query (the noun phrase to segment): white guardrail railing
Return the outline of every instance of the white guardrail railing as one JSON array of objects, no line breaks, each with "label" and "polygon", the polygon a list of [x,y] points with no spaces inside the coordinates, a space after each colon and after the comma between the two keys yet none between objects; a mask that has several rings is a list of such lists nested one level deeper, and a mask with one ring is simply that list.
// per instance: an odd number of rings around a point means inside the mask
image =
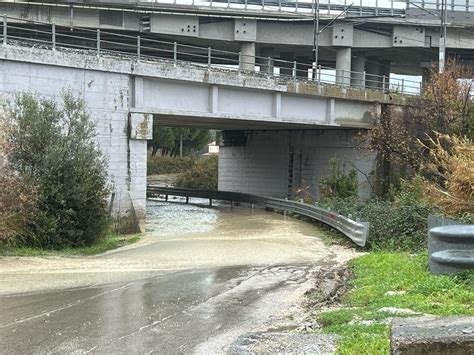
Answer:
[{"label": "white guardrail railing", "polygon": [[262,77],[277,78],[287,81],[302,81],[313,82],[319,85],[332,85],[363,90],[381,91],[386,94],[391,93],[398,93],[404,95],[418,95],[421,90],[420,82],[408,80],[403,78],[392,78],[386,75],[378,75],[361,72],[345,70],[337,70],[333,68],[294,61],[286,61],[277,58],[247,55],[237,52],[159,40],[151,37],[150,33],[142,33],[138,36],[134,36],[116,32],[72,26],[60,26],[53,23],[33,21],[4,15],[0,17],[3,23],[1,33],[3,45],[34,46],[54,50],[72,49],[79,50],[84,50],[95,54],[99,57],[104,56],[118,56],[128,58],[135,61],[168,61],[174,65],[181,63],[214,69],[244,73]]},{"label": "white guardrail railing", "polygon": [[246,203],[263,207],[278,211],[285,211],[308,217],[328,225],[336,229],[349,238],[358,246],[365,246],[368,237],[369,229],[369,223],[365,222],[355,221],[331,211],[321,208],[317,206],[296,201],[269,197],[262,197],[244,193],[220,191],[205,191],[189,189],[147,185],[147,197],[157,197],[164,196],[165,200],[168,201],[168,196],[175,196],[186,197],[186,203],[191,198],[198,198],[209,199],[211,205],[213,200],[219,200],[233,202]]}]

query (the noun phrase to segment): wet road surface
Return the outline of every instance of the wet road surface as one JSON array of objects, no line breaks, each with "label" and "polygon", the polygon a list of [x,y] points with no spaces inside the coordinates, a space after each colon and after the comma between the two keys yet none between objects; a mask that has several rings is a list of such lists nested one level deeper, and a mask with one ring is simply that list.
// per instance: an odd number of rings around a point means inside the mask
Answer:
[{"label": "wet road surface", "polygon": [[340,257],[346,251],[328,247],[317,237],[318,231],[311,225],[275,214],[244,208],[217,207],[210,209],[191,205],[150,202],[146,237],[137,244],[96,257],[66,258],[0,258],[0,354],[47,353],[224,353],[238,336],[264,327],[290,309],[296,298],[301,296],[302,286],[307,280],[310,266]]}]

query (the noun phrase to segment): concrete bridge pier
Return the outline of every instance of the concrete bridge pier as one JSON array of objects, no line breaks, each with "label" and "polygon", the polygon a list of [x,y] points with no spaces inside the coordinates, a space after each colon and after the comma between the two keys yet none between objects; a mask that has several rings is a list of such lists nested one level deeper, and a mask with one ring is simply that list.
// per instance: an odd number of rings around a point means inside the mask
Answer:
[{"label": "concrete bridge pier", "polygon": [[365,67],[366,65],[366,61],[365,57],[359,56],[355,57],[353,57],[351,63],[351,85],[356,87],[359,88],[364,89],[366,86],[366,82],[365,84],[366,79],[364,73],[366,69]]},{"label": "concrete bridge pier", "polygon": [[345,47],[343,48],[339,48],[336,53],[336,83],[340,85],[350,86],[351,78],[351,47]]},{"label": "concrete bridge pier", "polygon": [[241,66],[241,70],[250,71],[255,71],[255,55],[256,57],[255,43],[253,42],[241,42],[240,45],[241,59],[242,61]]}]

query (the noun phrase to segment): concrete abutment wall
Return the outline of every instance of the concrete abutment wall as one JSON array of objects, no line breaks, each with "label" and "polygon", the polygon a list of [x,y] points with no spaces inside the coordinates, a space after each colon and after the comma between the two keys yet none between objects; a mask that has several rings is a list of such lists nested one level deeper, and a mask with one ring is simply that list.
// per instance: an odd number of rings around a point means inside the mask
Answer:
[{"label": "concrete abutment wall", "polygon": [[375,155],[357,148],[356,137],[360,130],[327,130],[262,131],[253,131],[241,132],[244,137],[239,143],[234,141],[227,145],[226,138],[227,131],[223,133],[224,144],[220,147],[219,166],[219,177],[218,186],[219,190],[242,192],[275,197],[293,197],[297,189],[304,189],[316,198],[320,197],[319,179],[329,176],[329,159],[336,157],[339,161],[341,170],[347,174],[353,167],[358,171],[359,191],[360,197],[368,197],[372,192],[372,181],[375,170]]}]

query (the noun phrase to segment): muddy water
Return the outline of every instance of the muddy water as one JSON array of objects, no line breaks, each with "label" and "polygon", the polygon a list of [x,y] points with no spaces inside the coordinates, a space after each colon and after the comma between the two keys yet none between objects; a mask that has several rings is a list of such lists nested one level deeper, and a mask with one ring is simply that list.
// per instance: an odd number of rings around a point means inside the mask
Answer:
[{"label": "muddy water", "polygon": [[240,336],[264,329],[274,329],[279,320],[287,321],[292,309],[302,302],[304,293],[312,284],[311,269],[315,264],[340,261],[355,255],[352,251],[339,247],[328,247],[318,237],[318,231],[312,226],[297,220],[259,210],[221,206],[206,208],[193,205],[150,202],[147,231],[140,243],[93,257],[0,258],[0,354],[97,353],[219,354],[228,352]]},{"label": "muddy water", "polygon": [[147,231],[144,237],[136,244],[93,257],[74,257],[18,258],[6,257],[0,258],[0,294],[67,288],[143,279],[176,270],[195,269],[235,266],[293,264],[308,264],[324,259],[335,257],[335,251],[330,249],[318,237],[318,230],[312,225],[274,213],[243,207],[216,206],[209,208],[204,205],[200,205],[148,201]]}]

